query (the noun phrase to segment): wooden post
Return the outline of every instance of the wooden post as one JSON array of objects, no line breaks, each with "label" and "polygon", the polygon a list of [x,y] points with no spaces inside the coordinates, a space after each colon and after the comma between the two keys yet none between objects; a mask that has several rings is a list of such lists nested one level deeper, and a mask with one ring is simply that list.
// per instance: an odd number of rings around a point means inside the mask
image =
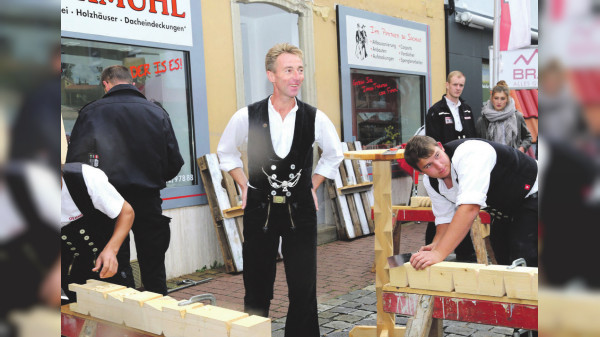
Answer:
[{"label": "wooden post", "polygon": [[471,227],[470,233],[472,241],[475,251],[477,259],[477,263],[482,264],[488,265],[488,256],[485,242],[483,238],[481,219],[479,215],[478,215],[475,220]]},{"label": "wooden post", "polygon": [[414,317],[408,321],[405,333],[405,337],[428,337],[429,335],[432,323],[433,301],[433,295],[419,295],[419,299]]},{"label": "wooden post", "polygon": [[389,282],[389,270],[385,268],[387,264],[387,257],[393,255],[392,222],[391,181],[391,166],[389,161],[373,161],[373,169],[374,191],[375,201],[374,205],[375,227],[375,250],[376,272],[377,319],[377,336],[380,336],[383,330],[386,330],[390,335],[393,334],[395,322],[395,315],[384,312],[383,308],[382,291],[382,287]]}]

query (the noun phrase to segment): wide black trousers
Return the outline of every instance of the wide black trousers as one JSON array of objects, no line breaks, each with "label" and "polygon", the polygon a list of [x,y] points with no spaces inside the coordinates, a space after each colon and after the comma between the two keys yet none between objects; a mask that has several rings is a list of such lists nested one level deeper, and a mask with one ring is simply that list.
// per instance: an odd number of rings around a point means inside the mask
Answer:
[{"label": "wide black trousers", "polygon": [[[165,254],[169,246],[170,240],[170,218],[162,215],[162,201],[158,192],[147,195],[140,193],[121,192],[123,196],[131,205],[135,213],[135,217],[132,229],[134,236],[137,258],[140,268],[141,280],[145,290],[165,295],[167,294],[165,260]],[[120,249],[129,251],[129,245],[124,244]]]},{"label": "wide black trousers", "polygon": [[490,241],[498,264],[505,265],[509,265],[515,260],[519,258],[525,258],[527,266],[538,267],[538,197],[525,198],[519,210],[514,213],[511,218],[492,219]]},{"label": "wide black trousers", "polygon": [[290,204],[271,204],[267,201],[255,201],[250,195],[244,216],[244,236],[243,253],[244,269],[243,274],[245,289],[244,305],[246,313],[268,317],[270,302],[273,297],[273,289],[276,273],[276,259],[280,237],[282,238],[282,252],[288,288],[289,304],[285,330],[285,337],[319,337],[319,331],[316,292],[316,244],[317,240],[316,223],[316,212],[312,199]]}]

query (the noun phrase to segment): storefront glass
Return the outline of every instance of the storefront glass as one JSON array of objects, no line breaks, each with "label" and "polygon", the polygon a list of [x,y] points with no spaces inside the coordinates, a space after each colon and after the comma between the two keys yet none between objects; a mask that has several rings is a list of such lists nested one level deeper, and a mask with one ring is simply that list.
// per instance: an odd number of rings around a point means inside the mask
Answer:
[{"label": "storefront glass", "polygon": [[182,156],[185,162],[178,176],[167,183],[167,187],[189,186],[197,183],[195,174],[193,133],[188,65],[188,52],[162,49],[68,38],[61,38],[62,51],[61,100],[61,110],[67,135],[71,132],[79,110],[88,103],[102,97],[103,91],[100,81],[101,72],[105,67],[113,65],[123,65],[130,68],[135,85],[148,99],[160,105],[169,113]]},{"label": "storefront glass", "polygon": [[406,142],[418,129],[423,123],[423,110],[425,97],[424,90],[424,76],[351,69],[353,134],[356,138],[366,148],[385,148]]}]

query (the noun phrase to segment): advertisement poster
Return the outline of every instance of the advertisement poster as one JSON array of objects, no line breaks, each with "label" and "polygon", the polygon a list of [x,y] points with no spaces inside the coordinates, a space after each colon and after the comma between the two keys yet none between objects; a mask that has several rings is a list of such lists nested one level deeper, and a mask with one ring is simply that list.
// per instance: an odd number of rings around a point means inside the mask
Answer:
[{"label": "advertisement poster", "polygon": [[499,80],[505,80],[508,86],[512,89],[538,89],[538,48],[525,48],[516,50],[500,52]]},{"label": "advertisement poster", "polygon": [[352,65],[367,66],[403,71],[427,73],[427,36],[425,31],[374,21],[348,15],[346,19],[346,28],[348,63]]},{"label": "advertisement poster", "polygon": [[100,34],[106,36],[139,40],[188,46],[193,46],[190,5],[190,0],[61,0],[61,30],[89,34]]}]

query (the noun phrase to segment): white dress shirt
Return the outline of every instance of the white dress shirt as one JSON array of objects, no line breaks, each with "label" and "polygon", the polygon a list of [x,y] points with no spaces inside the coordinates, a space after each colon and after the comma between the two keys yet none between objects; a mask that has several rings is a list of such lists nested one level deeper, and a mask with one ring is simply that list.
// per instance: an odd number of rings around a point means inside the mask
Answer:
[{"label": "white dress shirt", "polygon": [[[217,153],[219,158],[221,170],[228,172],[233,169],[243,167],[239,148],[248,141],[249,121],[248,108],[244,107],[235,113],[224,130],[217,148]],[[343,158],[343,154],[339,137],[333,124],[323,112],[317,109],[315,120],[315,142],[323,151],[314,173],[334,180],[339,165]],[[297,103],[282,121],[281,115],[274,108],[269,97],[268,104],[269,124],[272,143],[276,154],[283,159],[288,154],[292,146],[296,115],[298,108]]]},{"label": "white dress shirt", "polygon": [[455,103],[449,99],[445,96],[444,97],[451,112],[454,120],[455,126],[455,130],[459,132],[463,130],[462,122],[459,113],[459,106],[461,105],[461,101],[459,100],[458,99],[458,103]]},{"label": "white dress shirt", "polygon": [[[448,189],[442,179],[438,179],[439,194],[434,190],[427,175],[423,179],[425,187],[432,202],[432,210],[436,218],[435,223],[437,225],[451,222],[457,207],[463,204],[478,204],[482,208],[487,207],[486,200],[490,182],[490,175],[496,163],[497,157],[496,153],[492,146],[486,142],[475,140],[468,140],[458,146],[451,160],[451,173],[453,184],[452,188]],[[538,178],[527,195],[528,196],[538,191]]]}]

